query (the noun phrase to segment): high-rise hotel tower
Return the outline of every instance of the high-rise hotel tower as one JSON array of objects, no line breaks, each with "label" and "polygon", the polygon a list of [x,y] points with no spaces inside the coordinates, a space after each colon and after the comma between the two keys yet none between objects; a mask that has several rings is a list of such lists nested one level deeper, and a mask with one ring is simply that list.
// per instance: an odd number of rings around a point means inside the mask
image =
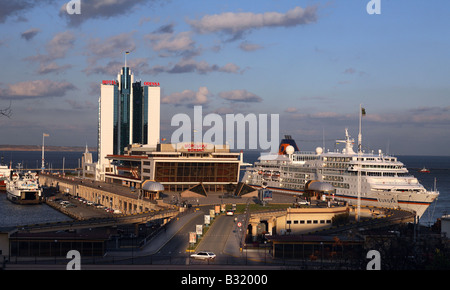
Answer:
[{"label": "high-rise hotel tower", "polygon": [[130,68],[125,65],[122,69],[116,80],[112,80],[102,81],[101,88],[101,95],[99,101],[98,147],[98,170],[101,175],[96,177],[104,180],[104,174],[112,171],[111,162],[105,157],[108,155],[119,155],[123,154],[125,146],[136,143],[145,145],[149,147],[156,147],[160,137],[160,90],[159,83],[151,82],[134,82],[134,75],[131,73]]}]

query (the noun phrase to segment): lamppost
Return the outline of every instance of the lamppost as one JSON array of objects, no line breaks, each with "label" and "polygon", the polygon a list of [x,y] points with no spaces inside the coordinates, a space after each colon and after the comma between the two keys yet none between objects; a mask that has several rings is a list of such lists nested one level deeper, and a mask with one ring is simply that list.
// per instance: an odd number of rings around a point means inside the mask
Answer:
[{"label": "lamppost", "polygon": [[49,134],[43,133],[42,142],[42,163],[41,167],[42,173],[45,169],[45,165],[44,150],[44,145],[45,137],[49,137]]},{"label": "lamppost", "polygon": [[265,252],[264,259],[265,257],[264,261],[266,265],[266,261],[267,249],[267,240],[264,241],[265,250],[264,250]]}]

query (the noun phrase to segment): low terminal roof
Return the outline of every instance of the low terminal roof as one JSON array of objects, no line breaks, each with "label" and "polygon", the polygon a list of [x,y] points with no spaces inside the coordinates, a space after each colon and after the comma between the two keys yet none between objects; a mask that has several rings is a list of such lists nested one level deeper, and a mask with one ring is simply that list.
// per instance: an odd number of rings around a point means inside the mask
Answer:
[{"label": "low terminal roof", "polygon": [[161,183],[154,181],[150,181],[148,180],[144,182],[142,186],[142,189],[148,191],[164,191],[164,187]]},{"label": "low terminal roof", "polygon": [[333,191],[335,189],[331,184],[324,182],[314,182],[309,185],[308,190],[321,191],[325,192],[329,191]]}]

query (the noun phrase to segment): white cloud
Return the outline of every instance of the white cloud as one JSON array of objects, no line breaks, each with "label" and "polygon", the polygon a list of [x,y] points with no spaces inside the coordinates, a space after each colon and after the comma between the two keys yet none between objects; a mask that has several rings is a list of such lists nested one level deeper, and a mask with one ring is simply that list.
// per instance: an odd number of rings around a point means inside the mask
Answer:
[{"label": "white cloud", "polygon": [[56,34],[47,44],[46,47],[47,54],[39,54],[32,56],[26,57],[25,60],[28,61],[41,63],[37,72],[40,74],[45,74],[53,72],[61,72],[70,68],[71,68],[71,65],[59,65],[53,61],[65,58],[68,52],[74,47],[75,41],[75,35],[70,31],[65,31]]},{"label": "white cloud", "polygon": [[249,52],[250,51],[254,51],[264,48],[261,45],[249,43],[247,42],[242,42],[239,47],[241,50]]},{"label": "white cloud", "polygon": [[[119,60],[114,60],[102,65],[92,64],[82,71],[88,75],[95,74],[101,74],[109,76],[114,76],[118,74],[123,66],[124,66],[124,62],[118,61]],[[147,58],[133,58],[128,60],[127,61],[127,66],[131,67],[131,72],[136,76],[144,73],[148,73],[149,69],[148,60]]]},{"label": "white cloud", "polygon": [[149,39],[152,44],[152,48],[156,51],[160,51],[165,50],[171,52],[178,52],[189,51],[194,49],[194,42],[191,37],[192,32],[189,31],[185,32],[181,32],[175,35],[171,33],[163,33],[149,34],[144,37]]},{"label": "white cloud", "polygon": [[57,0],[43,0],[39,1],[29,0],[13,0],[15,1],[2,0],[0,3],[0,23],[5,23],[6,19],[12,16],[19,16],[19,19],[24,19],[23,16],[27,11],[32,9],[40,5],[52,4]]},{"label": "white cloud", "polygon": [[290,107],[286,109],[285,108],[285,112],[290,113],[297,113],[298,111],[298,109],[294,107]]},{"label": "white cloud", "polygon": [[104,58],[116,58],[124,55],[125,51],[133,51],[136,47],[133,37],[134,31],[129,33],[123,33],[116,35],[110,37],[104,40],[99,38],[91,39],[88,45],[90,60],[88,60],[92,63],[94,63],[98,60]]},{"label": "white cloud", "polygon": [[40,74],[57,73],[62,72],[66,70],[71,68],[72,66],[68,64],[64,65],[59,65],[54,62],[50,62],[52,63],[41,63],[38,72]]},{"label": "white cloud", "polygon": [[60,16],[65,18],[70,26],[79,26],[85,21],[92,19],[107,19],[111,17],[120,16],[130,14],[136,11],[136,7],[148,9],[148,7],[159,0],[92,0],[88,1],[84,0],[81,0],[81,14],[75,14],[71,15],[67,13],[66,6],[69,1],[65,1],[65,3],[61,6],[60,11]]},{"label": "white cloud", "polygon": [[289,27],[313,23],[317,21],[317,6],[309,6],[305,8],[296,7],[284,13],[274,12],[267,12],[259,14],[248,12],[239,12],[241,13],[228,12],[220,14],[211,15],[207,15],[198,20],[188,20],[188,23],[198,32],[203,34],[217,32],[222,32],[233,35],[235,39],[244,32],[265,27]]},{"label": "white cloud", "polygon": [[[384,112],[378,113],[369,111],[363,118],[363,122],[377,124],[393,126],[416,125],[414,126],[448,124],[450,121],[450,107],[420,107],[396,112]],[[294,107],[289,107],[284,111],[290,113],[288,118],[298,120],[329,120],[339,121],[350,122],[356,122],[358,115],[353,113],[321,112],[302,112],[298,109]]]},{"label": "white cloud", "polygon": [[261,102],[262,98],[252,93],[245,90],[235,90],[231,91],[223,92],[219,93],[219,97],[220,97],[229,101],[236,102]]},{"label": "white cloud", "polygon": [[162,98],[160,103],[169,104],[173,104],[177,106],[185,106],[190,107],[196,105],[204,105],[208,103],[210,94],[207,87],[200,87],[197,92],[190,90],[185,90],[182,92],[176,92]]},{"label": "white cloud", "polygon": [[61,97],[65,95],[68,91],[76,89],[74,85],[68,82],[60,82],[48,80],[36,80],[32,81],[26,81],[13,84],[9,84],[6,89],[0,89],[0,98],[7,99],[25,99],[38,98],[57,97]]},{"label": "white cloud", "polygon": [[232,63],[228,63],[223,66],[220,66],[216,64],[212,64],[212,65],[205,61],[197,61],[193,59],[183,59],[179,61],[179,62],[172,66],[156,66],[144,72],[151,74],[156,74],[164,72],[174,74],[183,73],[187,73],[196,72],[200,74],[204,74],[212,72],[238,73],[242,72],[239,66]]}]

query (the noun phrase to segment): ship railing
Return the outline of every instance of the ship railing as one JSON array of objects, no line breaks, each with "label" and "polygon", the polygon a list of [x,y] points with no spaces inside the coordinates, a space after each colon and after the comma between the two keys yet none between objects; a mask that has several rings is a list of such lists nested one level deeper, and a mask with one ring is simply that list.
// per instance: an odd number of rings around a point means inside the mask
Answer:
[{"label": "ship railing", "polygon": [[292,154],[297,155],[317,155],[317,153],[313,151],[296,151]]}]

